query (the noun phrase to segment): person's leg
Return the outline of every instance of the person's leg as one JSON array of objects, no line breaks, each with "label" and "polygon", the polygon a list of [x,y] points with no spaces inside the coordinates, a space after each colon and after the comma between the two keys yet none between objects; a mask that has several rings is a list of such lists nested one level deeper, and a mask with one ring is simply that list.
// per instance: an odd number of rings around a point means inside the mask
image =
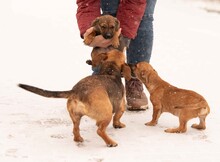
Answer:
[{"label": "person's leg", "polygon": [[104,14],[108,14],[113,16],[116,17],[118,6],[120,2],[120,0],[101,0],[101,5],[102,13]]},{"label": "person's leg", "polygon": [[152,50],[153,42],[153,22],[154,18],[153,17],[155,5],[157,0],[147,0],[147,6],[143,17],[138,30],[137,35],[135,39],[131,40],[129,48],[127,50],[127,60],[129,64],[133,64],[137,63],[141,61],[145,61],[149,62],[150,60]]},{"label": "person's leg", "polygon": [[[154,10],[156,3],[157,0],[147,0],[147,6],[142,20],[139,27],[136,38],[132,40],[131,40],[129,48],[127,50],[127,62],[130,64],[135,64],[142,61],[146,61],[148,62],[150,61],[153,43],[153,23],[154,17],[153,19]],[[133,79],[128,82],[126,82],[126,94],[127,100],[128,110],[142,110],[146,109],[148,105],[147,98],[143,91],[143,86],[141,82],[140,84],[140,81],[136,79]]]}]

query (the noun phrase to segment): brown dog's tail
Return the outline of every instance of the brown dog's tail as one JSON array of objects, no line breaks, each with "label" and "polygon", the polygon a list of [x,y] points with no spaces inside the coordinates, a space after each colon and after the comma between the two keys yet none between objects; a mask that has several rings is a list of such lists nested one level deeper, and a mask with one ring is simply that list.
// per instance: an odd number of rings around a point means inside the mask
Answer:
[{"label": "brown dog's tail", "polygon": [[54,98],[68,98],[70,96],[71,92],[71,90],[69,91],[54,91],[44,90],[33,86],[22,84],[18,84],[19,87],[31,92],[45,97]]}]

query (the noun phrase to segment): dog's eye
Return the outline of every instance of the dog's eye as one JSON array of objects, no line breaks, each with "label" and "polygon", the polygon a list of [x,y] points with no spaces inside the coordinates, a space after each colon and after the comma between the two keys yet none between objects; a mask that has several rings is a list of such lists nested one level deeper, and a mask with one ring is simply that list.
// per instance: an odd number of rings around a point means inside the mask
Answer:
[{"label": "dog's eye", "polygon": [[106,29],[106,26],[101,26],[102,29]]},{"label": "dog's eye", "polygon": [[110,26],[110,29],[114,29],[114,26]]}]

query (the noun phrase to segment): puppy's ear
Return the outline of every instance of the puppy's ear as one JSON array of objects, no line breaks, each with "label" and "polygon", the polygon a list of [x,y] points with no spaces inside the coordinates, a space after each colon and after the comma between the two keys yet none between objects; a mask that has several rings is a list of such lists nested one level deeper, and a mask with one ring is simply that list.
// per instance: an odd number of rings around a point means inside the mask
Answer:
[{"label": "puppy's ear", "polygon": [[117,18],[113,18],[115,19],[115,30],[118,31],[120,27],[120,23],[118,19]]},{"label": "puppy's ear", "polygon": [[129,66],[126,64],[126,63],[122,65],[122,74],[124,78],[128,81],[131,79],[131,70]]},{"label": "puppy's ear", "polygon": [[94,28],[97,32],[98,28],[99,20],[101,18],[97,17],[94,21],[93,19],[91,26],[94,27]]}]

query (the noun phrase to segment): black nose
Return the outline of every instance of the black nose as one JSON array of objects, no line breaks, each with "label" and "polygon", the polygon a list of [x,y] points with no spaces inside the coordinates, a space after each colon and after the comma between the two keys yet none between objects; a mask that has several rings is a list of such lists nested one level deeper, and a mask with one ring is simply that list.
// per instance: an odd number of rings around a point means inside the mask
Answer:
[{"label": "black nose", "polygon": [[104,38],[107,39],[111,39],[112,37],[113,36],[109,33],[108,33],[104,35]]}]

